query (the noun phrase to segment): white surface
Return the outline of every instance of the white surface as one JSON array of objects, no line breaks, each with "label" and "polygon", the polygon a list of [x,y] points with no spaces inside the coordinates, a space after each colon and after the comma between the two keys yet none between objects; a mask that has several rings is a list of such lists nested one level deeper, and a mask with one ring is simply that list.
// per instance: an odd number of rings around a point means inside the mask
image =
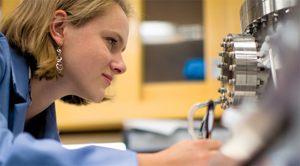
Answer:
[{"label": "white surface", "polygon": [[[186,128],[188,127],[188,123],[187,120],[183,120],[155,119],[128,119],[123,123],[125,129],[136,129],[151,132],[167,136],[171,136],[173,134],[180,128]],[[200,126],[200,121],[195,121],[194,124],[196,126]]]},{"label": "white surface", "polygon": [[124,143],[120,142],[115,142],[117,143],[95,143],[79,144],[63,144],[62,146],[67,149],[76,149],[88,146],[97,146],[111,148],[121,150],[126,150],[126,145]]}]

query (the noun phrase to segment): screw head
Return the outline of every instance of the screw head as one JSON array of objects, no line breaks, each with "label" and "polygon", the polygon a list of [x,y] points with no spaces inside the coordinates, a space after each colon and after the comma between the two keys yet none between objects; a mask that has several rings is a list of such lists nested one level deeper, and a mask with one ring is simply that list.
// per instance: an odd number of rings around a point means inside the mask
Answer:
[{"label": "screw head", "polygon": [[227,36],[223,38],[224,43],[225,42],[229,42],[233,41],[233,37],[231,36]]},{"label": "screw head", "polygon": [[235,71],[236,69],[236,65],[234,64],[235,65],[230,65],[229,68],[230,71]]},{"label": "screw head", "polygon": [[229,56],[230,58],[234,58],[235,56],[235,54],[232,50],[230,53],[229,51]]},{"label": "screw head", "polygon": [[234,95],[234,91],[230,91],[228,94],[229,97],[233,97]]},{"label": "screw head", "polygon": [[277,22],[278,20],[278,13],[273,13],[274,22]]},{"label": "screw head", "polygon": [[226,42],[221,42],[220,45],[222,47],[226,47]]},{"label": "screw head", "polygon": [[222,63],[218,63],[217,66],[219,68],[225,68],[227,65],[227,63],[226,63],[220,62]]},{"label": "screw head", "polygon": [[234,43],[232,42],[228,42],[226,45],[227,47],[232,48],[234,45]]},{"label": "screw head", "polygon": [[261,80],[257,80],[257,85],[261,85],[262,81]]},{"label": "screw head", "polygon": [[228,102],[229,105],[232,105],[233,103],[233,99],[229,99]]},{"label": "screw head", "polygon": [[236,81],[235,79],[230,79],[228,82],[229,85],[234,85]]},{"label": "screw head", "polygon": [[244,32],[247,34],[251,34],[251,30],[248,26],[248,29]]},{"label": "screw head", "polygon": [[225,88],[218,88],[218,92],[221,93],[226,93],[227,91],[227,89]]},{"label": "screw head", "polygon": [[227,53],[224,51],[220,51],[219,53],[219,57],[220,56],[224,57]]},{"label": "screw head", "polygon": [[227,76],[221,75],[220,76],[219,75],[217,79],[220,81],[226,81],[227,80]]},{"label": "screw head", "polygon": [[218,102],[223,103],[227,100],[226,99],[224,96],[220,96],[222,97],[218,98]]}]

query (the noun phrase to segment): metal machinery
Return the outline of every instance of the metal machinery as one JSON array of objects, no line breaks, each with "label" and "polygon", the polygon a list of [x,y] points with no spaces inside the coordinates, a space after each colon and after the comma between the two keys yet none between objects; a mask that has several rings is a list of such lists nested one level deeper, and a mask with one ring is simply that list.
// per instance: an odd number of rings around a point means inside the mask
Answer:
[{"label": "metal machinery", "polygon": [[261,49],[263,44],[268,42],[268,37],[275,34],[279,26],[287,21],[293,11],[293,8],[296,4],[296,0],[245,0],[240,10],[240,19],[242,34],[229,34],[223,38],[221,45],[224,50],[218,53],[222,58],[222,62],[217,65],[221,70],[221,74],[218,78],[221,82],[221,87],[217,90],[223,95],[217,100],[221,103],[221,108],[225,109],[229,107],[236,107],[240,105],[244,99],[249,97],[259,99],[263,94],[267,86],[276,86],[276,70],[279,66],[276,64],[276,60],[271,48]]},{"label": "metal machinery", "polygon": [[[265,90],[268,89],[276,88],[277,84],[277,71],[280,67],[277,54],[276,49],[273,50],[268,43],[270,38],[275,35],[280,29],[280,27],[284,26],[290,18],[297,3],[297,0],[245,0],[240,10],[240,14],[241,34],[228,34],[221,43],[221,48],[222,46],[224,51],[218,52],[222,59],[218,66],[221,70],[221,75],[217,78],[221,82],[221,86],[217,91],[222,94],[220,98],[214,101],[215,105],[220,103],[222,109],[233,108],[239,107],[245,99],[252,99],[259,100],[263,95]],[[193,120],[195,112],[199,109],[207,106],[209,103],[196,103],[191,109],[188,116],[189,126],[188,131],[193,140],[200,137],[195,135],[193,127]]]}]

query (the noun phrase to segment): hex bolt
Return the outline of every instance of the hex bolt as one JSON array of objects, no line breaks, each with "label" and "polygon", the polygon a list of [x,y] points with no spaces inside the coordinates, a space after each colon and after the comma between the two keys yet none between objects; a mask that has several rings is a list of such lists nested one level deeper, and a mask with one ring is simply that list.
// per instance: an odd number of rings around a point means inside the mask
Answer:
[{"label": "hex bolt", "polygon": [[221,93],[226,93],[227,91],[227,89],[225,88],[218,88],[218,92]]},{"label": "hex bolt", "polygon": [[236,81],[235,79],[229,79],[228,84],[230,85],[234,85]]},{"label": "hex bolt", "polygon": [[225,103],[225,106],[227,106],[229,105],[229,101],[227,101],[229,100],[225,101],[224,105]]},{"label": "hex bolt", "polygon": [[220,62],[222,63],[218,63],[217,66],[218,68],[222,68],[222,64],[224,63]]},{"label": "hex bolt", "polygon": [[233,99],[229,99],[228,104],[231,105],[233,104]]},{"label": "hex bolt", "polygon": [[235,56],[235,52],[231,51],[233,52],[229,52],[229,56],[230,58],[234,58]]},{"label": "hex bolt", "polygon": [[234,91],[230,91],[228,94],[229,97],[233,97],[234,95]]},{"label": "hex bolt", "polygon": [[226,37],[223,37],[223,42],[226,42]]},{"label": "hex bolt", "polygon": [[219,75],[217,79],[220,81],[226,81],[227,80],[227,76],[221,75],[220,76]]},{"label": "hex bolt", "polygon": [[229,70],[231,71],[235,71],[236,69],[236,65],[234,63],[233,65],[229,65]]},{"label": "hex bolt", "polygon": [[225,42],[229,42],[233,41],[233,37],[231,36],[227,36],[223,38],[224,43]]},{"label": "hex bolt", "polygon": [[261,85],[262,81],[261,80],[257,80],[257,85]]},{"label": "hex bolt", "polygon": [[232,42],[228,42],[226,45],[226,47],[232,48],[234,45],[234,43]]},{"label": "hex bolt", "polygon": [[224,57],[226,54],[226,52],[224,51],[220,51],[219,53],[219,57],[220,56]]},{"label": "hex bolt", "polygon": [[223,96],[222,95],[219,99],[218,97],[218,101],[221,103],[225,103],[227,100],[227,98]]},{"label": "hex bolt", "polygon": [[218,102],[224,103],[226,100],[227,99],[223,96],[219,97],[221,98],[218,98]]},{"label": "hex bolt", "polygon": [[273,13],[274,22],[277,22],[278,20],[278,13]]},{"label": "hex bolt", "polygon": [[251,30],[249,29],[248,29],[244,32],[247,34],[251,34]]},{"label": "hex bolt", "polygon": [[253,23],[252,26],[253,29],[253,33],[256,33],[258,30],[258,24],[257,23]]},{"label": "hex bolt", "polygon": [[265,27],[267,26],[267,22],[266,18],[261,18],[262,26]]},{"label": "hex bolt", "polygon": [[226,63],[220,62],[222,63],[218,63],[217,66],[219,68],[225,68],[227,65],[227,63]]},{"label": "hex bolt", "polygon": [[222,102],[222,97],[220,97],[219,99],[218,97],[218,102],[222,103],[223,101]]},{"label": "hex bolt", "polygon": [[226,47],[226,42],[221,42],[220,45],[222,47]]}]

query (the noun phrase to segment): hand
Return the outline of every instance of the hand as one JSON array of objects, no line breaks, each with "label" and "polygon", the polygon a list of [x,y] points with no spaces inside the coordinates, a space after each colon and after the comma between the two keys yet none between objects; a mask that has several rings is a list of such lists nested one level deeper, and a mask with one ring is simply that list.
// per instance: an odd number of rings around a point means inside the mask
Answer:
[{"label": "hand", "polygon": [[208,165],[211,166],[221,166],[219,165],[226,166],[233,166],[244,165],[241,163],[243,162],[229,157],[228,157],[221,153],[219,153],[213,157],[210,161]]},{"label": "hand", "polygon": [[207,165],[211,158],[219,153],[218,149],[219,149],[222,144],[221,142],[214,140],[209,139],[207,140],[195,140],[193,141],[189,140],[185,140],[178,143],[166,149],[156,153],[150,154],[149,153],[145,154],[142,153],[138,154],[139,165],[142,166],[170,166],[200,166]]}]

